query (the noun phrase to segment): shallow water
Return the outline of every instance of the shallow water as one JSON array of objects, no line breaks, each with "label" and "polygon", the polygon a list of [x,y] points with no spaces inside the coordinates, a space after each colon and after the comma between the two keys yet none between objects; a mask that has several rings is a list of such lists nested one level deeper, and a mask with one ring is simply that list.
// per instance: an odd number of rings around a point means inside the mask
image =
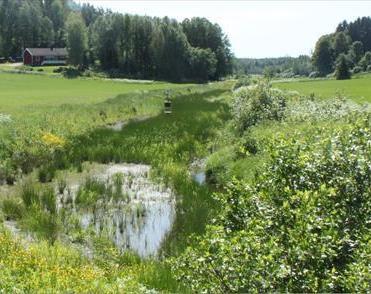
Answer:
[{"label": "shallow water", "polygon": [[[155,183],[149,179],[150,167],[146,165],[130,164],[118,164],[114,165],[108,165],[94,176],[98,179],[103,180],[107,183],[111,182],[114,176],[121,173],[123,177],[122,190],[126,198],[115,201],[111,199],[108,201],[100,200],[96,203],[95,208],[81,209],[75,205],[69,208],[74,211],[80,220],[81,227],[85,229],[92,228],[97,235],[103,235],[109,237],[121,251],[129,249],[134,251],[143,257],[154,256],[158,253],[162,242],[165,237],[170,231],[175,218],[175,197],[170,189],[161,184]],[[77,184],[69,190],[73,193],[72,198],[75,199],[78,186]],[[70,197],[65,192],[62,198]],[[59,203],[63,203],[65,199],[59,199]]]},{"label": "shallow water", "polygon": [[194,180],[199,184],[202,185],[206,183],[206,171],[205,173],[206,165],[206,160],[204,159],[197,159],[199,160],[195,160],[190,166],[191,175]]}]

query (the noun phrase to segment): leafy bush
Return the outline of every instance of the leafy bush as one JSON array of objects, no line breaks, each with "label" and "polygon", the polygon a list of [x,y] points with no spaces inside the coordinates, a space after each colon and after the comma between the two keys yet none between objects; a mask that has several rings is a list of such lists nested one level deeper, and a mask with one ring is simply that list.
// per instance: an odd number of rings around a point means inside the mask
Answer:
[{"label": "leafy bush", "polygon": [[370,147],[371,141],[370,116],[365,119],[335,132],[329,137],[320,137],[324,130],[318,129],[316,134],[305,139],[274,142],[271,152],[271,161],[263,173],[257,175],[253,185],[235,180],[228,186],[225,194],[218,194],[217,198],[224,209],[223,213],[214,223],[208,227],[206,235],[195,239],[197,247],[189,247],[179,258],[173,259],[171,263],[178,279],[191,286],[195,292],[341,292],[367,292],[368,286],[370,257],[369,250],[371,204],[371,166]]},{"label": "leafy bush", "polygon": [[242,87],[251,86],[249,85],[253,84],[253,82],[249,76],[244,76],[240,77],[234,85],[233,88],[233,90],[235,90]]},{"label": "leafy bush", "polygon": [[286,105],[286,96],[281,90],[275,89],[264,83],[261,83],[255,86],[241,88],[236,91],[233,96],[232,109],[234,121],[239,131],[243,131],[263,120],[275,120],[279,121],[283,118]]},{"label": "leafy bush", "polygon": [[61,73],[65,70],[64,69],[63,67],[59,67],[55,69],[52,71],[55,73]]},{"label": "leafy bush", "polygon": [[366,70],[367,72],[371,72],[371,64],[367,66]]},{"label": "leafy bush", "polygon": [[285,122],[304,122],[309,121],[313,122],[318,121],[323,121],[333,119],[339,119],[348,115],[353,112],[362,112],[367,111],[367,109],[356,103],[346,99],[341,96],[326,100],[318,98],[314,96],[310,97],[300,97],[294,101],[291,101],[288,105],[285,112]]},{"label": "leafy bush", "polygon": [[63,76],[67,78],[76,78],[82,75],[81,71],[78,69],[71,67],[66,67],[68,68],[64,68],[62,74],[63,72]]}]

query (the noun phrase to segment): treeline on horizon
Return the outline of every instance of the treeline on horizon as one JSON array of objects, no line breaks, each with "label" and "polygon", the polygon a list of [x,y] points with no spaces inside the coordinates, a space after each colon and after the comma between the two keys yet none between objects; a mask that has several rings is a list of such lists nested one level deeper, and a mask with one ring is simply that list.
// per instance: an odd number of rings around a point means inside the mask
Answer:
[{"label": "treeline on horizon", "polygon": [[371,71],[371,17],[364,17],[356,19],[354,22],[349,22],[344,21],[338,25],[335,32],[331,34],[321,36],[317,42],[315,48],[312,58],[313,65],[319,76],[325,76],[333,72],[338,67],[341,65],[346,67],[345,70],[351,70],[355,73],[363,71]]},{"label": "treeline on horizon", "polygon": [[302,55],[298,57],[288,57],[266,58],[238,58],[235,67],[235,72],[238,74],[253,74],[262,75],[260,74],[279,76],[283,78],[290,78],[296,76],[306,76],[310,74],[313,69],[310,56]]},{"label": "treeline on horizon", "polygon": [[115,13],[87,4],[81,6],[70,0],[0,0],[0,57],[14,57],[21,56],[25,47],[68,47],[70,63],[81,68],[93,67],[107,72],[114,76],[118,76],[134,78],[179,81],[195,81],[204,82],[210,80],[218,80],[233,72],[233,57],[228,39],[218,24],[214,24],[204,18],[198,18],[186,19],[181,23],[167,17],[162,18]]},{"label": "treeline on horizon", "polygon": [[235,69],[236,74],[263,74],[270,77],[291,78],[297,76],[322,77],[333,74],[337,69],[345,72],[345,77],[350,77],[350,73],[371,72],[371,17],[363,17],[357,19],[353,22],[342,21],[337,27],[335,32],[331,34],[321,36],[317,42],[312,56],[302,55],[298,57],[258,58],[236,58]]}]

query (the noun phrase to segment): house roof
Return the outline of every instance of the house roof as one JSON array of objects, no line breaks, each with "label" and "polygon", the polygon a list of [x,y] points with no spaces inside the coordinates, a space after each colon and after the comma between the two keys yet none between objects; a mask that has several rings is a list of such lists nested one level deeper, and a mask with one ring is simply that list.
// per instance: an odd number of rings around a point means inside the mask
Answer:
[{"label": "house roof", "polygon": [[29,51],[31,55],[36,56],[68,56],[66,48],[26,48],[25,50]]}]

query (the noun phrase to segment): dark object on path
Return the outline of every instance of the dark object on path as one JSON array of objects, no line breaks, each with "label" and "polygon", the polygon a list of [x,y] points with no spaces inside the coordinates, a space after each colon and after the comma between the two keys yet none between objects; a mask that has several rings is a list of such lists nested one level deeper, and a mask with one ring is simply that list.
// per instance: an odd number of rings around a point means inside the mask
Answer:
[{"label": "dark object on path", "polygon": [[167,114],[171,114],[172,112],[172,102],[170,98],[170,92],[168,91],[165,92],[166,96],[166,97],[164,101],[164,113]]}]

